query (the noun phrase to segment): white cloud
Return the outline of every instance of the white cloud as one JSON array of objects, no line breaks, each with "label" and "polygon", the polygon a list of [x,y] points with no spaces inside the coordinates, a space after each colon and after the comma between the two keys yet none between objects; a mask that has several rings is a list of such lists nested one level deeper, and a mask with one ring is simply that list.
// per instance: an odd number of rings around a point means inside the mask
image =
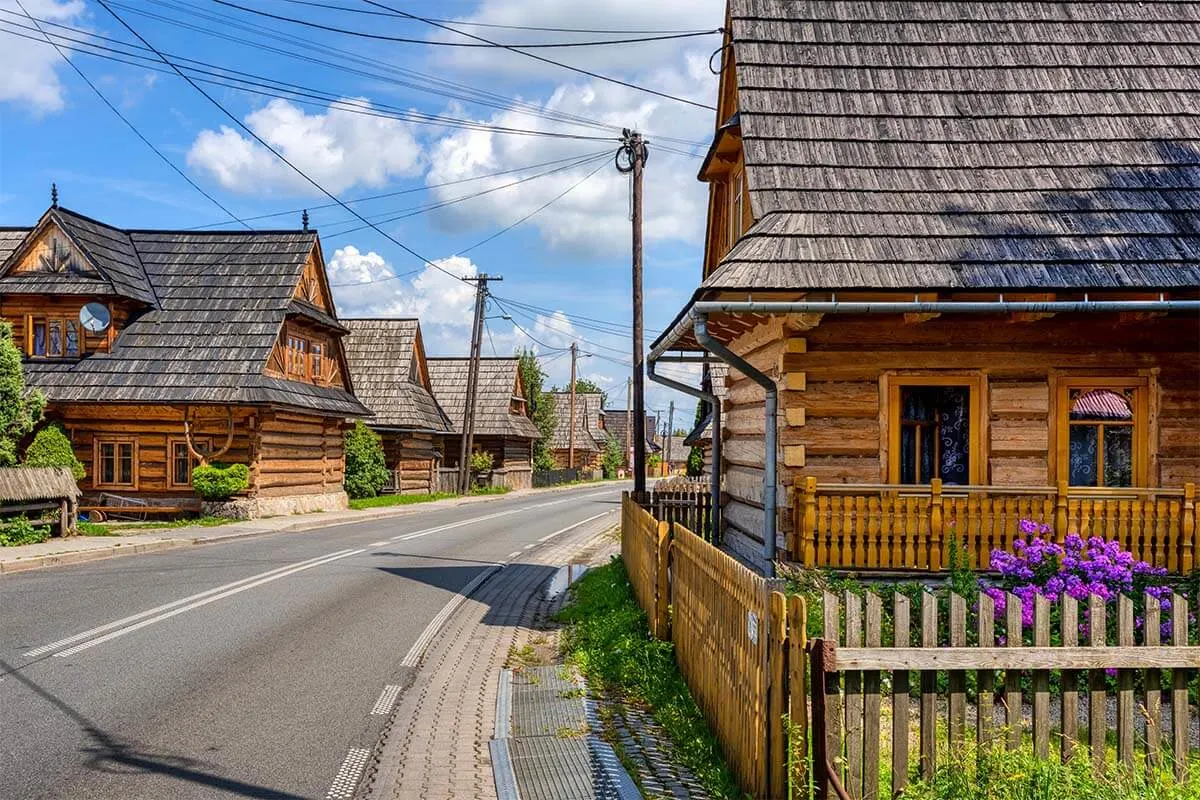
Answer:
[{"label": "white cloud", "polygon": [[[356,185],[380,187],[395,178],[420,174],[421,150],[408,125],[398,120],[355,112],[332,106],[323,113],[310,114],[286,100],[276,99],[245,117],[246,125],[301,170],[334,194]],[[219,130],[202,130],[186,155],[189,166],[213,176],[225,188],[243,194],[317,194],[314,188],[262,145],[231,127],[222,125]],[[369,110],[372,104],[362,97],[340,100]]]},{"label": "white cloud", "polygon": [[[4,37],[5,63],[0,72],[0,100],[26,106],[37,114],[53,113],[65,107],[64,90],[59,75],[59,70],[66,67],[60,54],[48,44],[14,36]],[[23,4],[31,16],[50,22],[78,24],[87,9],[81,0],[69,0],[65,3],[54,0],[24,0]],[[0,9],[24,18],[24,13],[14,0],[0,0]],[[38,36],[37,32],[29,32],[33,36]]]}]

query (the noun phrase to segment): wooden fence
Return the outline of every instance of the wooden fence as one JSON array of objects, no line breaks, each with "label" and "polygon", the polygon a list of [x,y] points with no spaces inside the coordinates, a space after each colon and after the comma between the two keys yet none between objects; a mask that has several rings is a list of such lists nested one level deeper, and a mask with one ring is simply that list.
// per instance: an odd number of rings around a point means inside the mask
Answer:
[{"label": "wooden fence", "polygon": [[565,469],[545,470],[534,470],[532,474],[532,486],[535,488],[543,488],[576,481],[580,480],[580,471],[576,469],[563,468]]},{"label": "wooden fence", "polygon": [[[967,600],[954,594],[949,599],[947,635],[940,636],[938,601],[928,592],[921,598],[918,623],[914,626],[910,601],[897,593],[886,621],[882,600],[872,593],[863,599],[848,592],[842,600],[828,593],[824,598],[824,639],[811,642],[813,773],[816,798],[827,798],[831,792],[857,800],[879,799],[882,777],[890,772],[892,796],[901,792],[913,773],[909,749],[916,750],[919,775],[930,777],[939,763],[961,763],[964,756],[1002,745],[1013,750],[1029,739],[1038,758],[1090,757],[1096,770],[1110,769],[1106,740],[1109,729],[1108,669],[1115,669],[1116,759],[1126,769],[1171,770],[1182,780],[1190,757],[1188,687],[1200,660],[1200,647],[1188,646],[1188,611],[1185,599],[1175,594],[1164,611],[1153,597],[1146,597],[1140,634],[1133,599],[1118,597],[1115,639],[1107,636],[1106,602],[1094,595],[1087,606],[1087,626],[1081,629],[1078,602],[1066,596],[1059,607],[1061,623],[1052,644],[1051,603],[1037,597],[1033,617],[1031,646],[1026,646],[1020,599],[1007,594],[1004,620],[998,620],[991,597],[980,592],[970,625]],[[1080,707],[1088,709],[1086,731],[1081,734]],[[1004,646],[997,647],[997,622],[1002,622]],[[1167,645],[1162,644],[1160,624],[1168,621]],[[947,674],[945,693],[939,693],[939,674]],[[883,642],[886,628],[893,629],[892,642]],[[939,716],[944,720],[945,739],[939,733]],[[917,646],[911,642],[914,627],[919,629]],[[910,670],[918,673],[917,683],[910,683]],[[1164,669],[1170,672],[1164,692]]]},{"label": "wooden fence", "polygon": [[951,537],[958,540],[972,569],[987,569],[992,549],[1012,550],[1013,541],[1022,538],[1022,519],[1050,526],[1060,544],[1069,533],[1115,540],[1141,560],[1180,574],[1190,572],[1196,564],[1197,539],[1195,483],[1176,489],[1074,488],[1062,483],[1054,487],[946,486],[936,479],[928,486],[877,484],[818,484],[814,478],[799,479],[794,496],[796,527],[789,547],[793,558],[806,566],[861,569],[940,570],[948,568]]},{"label": "wooden fence", "polygon": [[697,533],[707,540],[711,541],[712,527],[712,498],[708,488],[699,484],[693,484],[679,489],[654,490],[630,493],[636,502],[660,521],[678,524]]},{"label": "wooden fence", "polygon": [[742,788],[755,797],[787,797],[789,783],[806,787],[807,742],[805,604],[799,596],[788,598],[778,591],[782,583],[764,579],[678,523],[659,522],[626,494],[623,499],[622,553],[634,592],[657,637],[673,641],[680,671],[701,708]]}]

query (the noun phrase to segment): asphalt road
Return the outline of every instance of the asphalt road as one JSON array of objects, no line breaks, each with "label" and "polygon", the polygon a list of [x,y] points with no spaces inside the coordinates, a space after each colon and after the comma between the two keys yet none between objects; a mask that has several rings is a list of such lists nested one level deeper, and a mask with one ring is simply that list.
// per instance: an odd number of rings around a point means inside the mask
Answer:
[{"label": "asphalt road", "polygon": [[516,561],[553,533],[618,507],[620,484],[424,510],[400,517],[0,577],[0,798],[135,799],[246,798],[325,798],[350,749],[373,747],[379,736],[390,701],[384,689],[411,681],[412,670],[401,663],[423,631],[455,594],[495,562]]}]

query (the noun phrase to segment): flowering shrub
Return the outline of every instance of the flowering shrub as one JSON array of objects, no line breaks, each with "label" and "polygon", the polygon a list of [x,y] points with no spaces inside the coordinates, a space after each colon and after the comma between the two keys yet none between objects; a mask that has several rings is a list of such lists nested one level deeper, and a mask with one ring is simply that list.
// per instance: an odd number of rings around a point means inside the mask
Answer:
[{"label": "flowering shrub", "polygon": [[[997,616],[1002,616],[1006,608],[1006,591],[1022,600],[1022,620],[1024,626],[1032,626],[1035,596],[1041,595],[1053,602],[1067,595],[1085,603],[1091,593],[1103,598],[1106,603],[1114,602],[1119,594],[1126,594],[1139,601],[1144,593],[1158,601],[1165,612],[1169,609],[1172,589],[1166,582],[1167,571],[1136,559],[1130,552],[1122,550],[1118,542],[1106,542],[1098,537],[1083,538],[1076,534],[1069,534],[1062,545],[1049,538],[1050,527],[1023,519],[1020,530],[1028,538],[1014,542],[1015,553],[996,550],[991,553],[990,567],[1001,574],[997,586],[984,585],[983,590],[994,600]],[[1139,616],[1136,627],[1141,628],[1142,620]]]}]

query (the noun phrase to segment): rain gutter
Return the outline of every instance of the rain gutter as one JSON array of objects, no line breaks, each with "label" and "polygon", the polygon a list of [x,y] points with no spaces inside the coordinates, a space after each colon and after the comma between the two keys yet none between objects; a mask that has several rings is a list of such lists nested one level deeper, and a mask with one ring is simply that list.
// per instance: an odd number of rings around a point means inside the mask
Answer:
[{"label": "rain gutter", "polygon": [[[656,361],[647,361],[647,375],[653,381],[709,403],[712,409],[712,467],[710,471],[710,493],[711,497],[709,541],[715,544],[720,540],[719,516],[721,507],[720,498],[721,430],[721,412],[720,401],[711,390],[707,392],[687,385],[681,382],[656,374]],[[667,356],[658,360],[675,363],[696,363],[709,361],[706,357],[673,357]]]}]

